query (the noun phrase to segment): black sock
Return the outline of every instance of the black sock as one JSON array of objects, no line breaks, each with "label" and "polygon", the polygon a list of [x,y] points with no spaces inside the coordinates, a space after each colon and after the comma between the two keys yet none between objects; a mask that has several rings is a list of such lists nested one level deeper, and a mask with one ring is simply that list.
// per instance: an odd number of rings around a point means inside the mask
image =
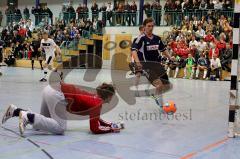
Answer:
[{"label": "black sock", "polygon": [[18,109],[14,110],[13,115],[13,117],[18,117],[20,112],[20,111],[24,111],[24,110],[20,108],[16,108]]},{"label": "black sock", "polygon": [[32,68],[34,68],[34,60],[32,60]]},{"label": "black sock", "polygon": [[30,113],[28,113],[27,116],[30,123],[33,124],[34,122],[35,115]]},{"label": "black sock", "polygon": [[43,70],[42,61],[43,60],[39,60],[40,65],[42,70]]}]

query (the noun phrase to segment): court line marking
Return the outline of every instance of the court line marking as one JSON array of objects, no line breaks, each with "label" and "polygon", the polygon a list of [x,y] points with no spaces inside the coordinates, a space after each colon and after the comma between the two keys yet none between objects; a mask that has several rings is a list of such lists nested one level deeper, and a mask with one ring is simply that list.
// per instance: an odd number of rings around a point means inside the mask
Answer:
[{"label": "court line marking", "polygon": [[209,150],[214,149],[222,145],[228,141],[229,139],[230,138],[226,137],[222,139],[213,143],[209,144],[198,150],[193,152],[191,152],[181,157],[180,159],[190,159],[196,156],[201,153],[211,151]]},{"label": "court line marking", "polygon": [[54,159],[53,156],[52,156],[44,149],[43,149],[36,143],[30,139],[22,136],[17,133],[14,131],[10,129],[6,128],[2,126],[1,127],[5,130],[11,132],[15,134],[21,138],[26,140],[27,141],[31,143],[39,149],[41,150],[39,151],[41,151],[47,156],[48,156],[49,159]]},{"label": "court line marking", "polygon": [[148,149],[141,149],[134,147],[126,145],[122,145],[114,144],[106,142],[99,141],[88,139],[82,140],[78,137],[73,136],[69,136],[72,138],[79,139],[81,140],[77,140],[70,142],[59,142],[55,144],[51,144],[46,142],[40,141],[35,141],[35,142],[46,145],[50,146],[54,146],[56,147],[61,146],[65,146],[65,145],[79,142],[84,141],[90,141],[101,144],[105,144],[121,147],[125,148],[132,149],[142,152],[147,153],[151,152],[152,153],[157,153],[163,155],[167,155],[168,157],[177,158],[181,156],[179,155],[178,155],[162,152],[152,150]]}]

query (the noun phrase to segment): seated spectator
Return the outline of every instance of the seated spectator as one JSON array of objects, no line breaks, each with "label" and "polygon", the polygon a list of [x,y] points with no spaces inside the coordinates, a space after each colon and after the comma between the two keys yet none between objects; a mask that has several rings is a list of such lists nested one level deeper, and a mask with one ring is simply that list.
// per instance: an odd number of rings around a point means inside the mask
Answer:
[{"label": "seated spectator", "polygon": [[201,25],[198,25],[198,29],[195,34],[197,38],[200,38],[198,39],[203,38],[205,37],[205,31],[203,30]]},{"label": "seated spectator", "polygon": [[195,35],[192,35],[192,39],[189,43],[190,50],[191,48],[192,50],[192,46],[195,45],[197,48],[198,46],[198,41],[197,43]]},{"label": "seated spectator", "polygon": [[214,42],[215,41],[215,37],[212,35],[211,31],[208,31],[207,34],[204,39],[205,42]]},{"label": "seated spectator", "polygon": [[232,56],[232,49],[229,43],[227,43],[226,46],[226,48],[221,57],[221,63],[222,69],[227,71],[230,72],[231,72],[231,68],[229,66],[230,62],[231,64]]},{"label": "seated spectator", "polygon": [[203,79],[206,79],[207,75],[208,65],[207,60],[203,51],[200,55],[200,57],[197,62],[197,63],[196,78],[199,79],[199,75],[200,71],[204,71]]},{"label": "seated spectator", "polygon": [[221,63],[219,57],[218,59],[218,55],[214,54],[213,53],[213,57],[210,61],[210,67],[208,68],[207,77],[209,80],[211,72],[215,73],[215,77],[217,81],[218,80],[220,79],[220,75]]},{"label": "seated spectator", "polygon": [[188,78],[188,74],[190,73],[190,79],[192,79],[194,74],[195,66],[196,62],[194,58],[193,58],[191,54],[188,54],[188,57],[185,61],[186,65],[184,69],[184,77],[182,78],[186,78],[184,79]]},{"label": "seated spectator", "polygon": [[201,52],[205,50],[207,46],[207,44],[204,40],[204,38],[200,38],[200,41],[199,41],[197,46],[199,51]]},{"label": "seated spectator", "polygon": [[224,33],[222,33],[221,32],[219,41],[216,41],[216,46],[219,50],[220,57],[222,55],[226,48],[226,40],[225,42],[226,37]]},{"label": "seated spectator", "polygon": [[215,43],[211,42],[210,44],[209,57],[208,55],[209,59],[212,59],[214,54],[215,56],[219,57],[219,49],[217,48]]}]

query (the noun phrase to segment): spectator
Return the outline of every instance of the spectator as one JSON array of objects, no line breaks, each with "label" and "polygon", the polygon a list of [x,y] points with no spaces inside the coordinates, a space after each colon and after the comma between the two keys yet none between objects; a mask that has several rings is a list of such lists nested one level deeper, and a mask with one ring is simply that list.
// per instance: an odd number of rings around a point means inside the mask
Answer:
[{"label": "spectator", "polygon": [[164,18],[165,22],[166,20],[167,26],[173,24],[171,23],[172,19],[170,18],[172,18],[171,14],[173,13],[171,12],[172,8],[171,5],[170,0],[167,0],[164,7],[165,13]]},{"label": "spectator", "polygon": [[7,5],[6,11],[5,9],[5,13],[7,20],[7,26],[8,24],[13,22],[13,17],[14,13]]},{"label": "spectator", "polygon": [[3,49],[5,46],[4,47],[5,43],[4,45],[5,42],[4,41],[0,39],[0,68],[2,66],[3,58]]},{"label": "spectator", "polygon": [[32,11],[31,11],[33,15],[34,13],[35,19],[35,25],[36,27],[39,23],[41,18],[40,19],[41,10],[39,6],[36,6],[36,8],[34,7],[32,7]]},{"label": "spectator", "polygon": [[216,44],[212,42],[210,44],[211,49],[210,47],[209,54],[209,59],[212,59],[214,55],[218,57],[219,57],[219,50],[220,49],[216,48]]},{"label": "spectator", "polygon": [[[125,1],[124,9],[123,20],[123,25],[126,25],[126,22],[129,27],[131,24],[131,15],[132,17],[131,13],[132,15],[131,11],[131,7],[129,3],[127,2],[129,1]],[[119,11],[120,15],[121,13],[121,8],[120,10],[121,6],[118,11]]]},{"label": "spectator", "polygon": [[113,11],[113,7],[111,3],[112,2],[109,2],[106,10],[107,12],[107,21],[109,21],[109,24],[112,26],[113,25],[112,20]]},{"label": "spectator", "polygon": [[83,20],[84,22],[87,21],[87,20],[89,16],[89,10],[86,4],[83,4]]},{"label": "spectator", "polygon": [[198,30],[196,32],[196,37],[199,38],[204,38],[205,36],[205,31],[203,30],[201,25],[198,25]]},{"label": "spectator", "polygon": [[3,17],[2,11],[0,11],[0,27],[2,25],[2,21]]},{"label": "spectator", "polygon": [[203,51],[200,55],[200,57],[197,61],[197,67],[196,74],[196,78],[199,79],[199,75],[200,71],[204,71],[203,79],[206,79],[207,75],[208,65],[207,60]]},{"label": "spectator", "polygon": [[207,5],[207,9],[214,9],[214,5],[213,0],[210,0],[208,4]]},{"label": "spectator", "polygon": [[221,57],[221,63],[222,69],[227,71],[230,72],[231,72],[231,67],[230,69],[229,64],[231,64],[232,56],[232,51],[233,51],[229,43],[227,43],[226,46],[226,48]]},{"label": "spectator", "polygon": [[150,3],[148,2],[147,1],[144,5],[144,9],[145,13],[148,18],[152,16],[152,12]]},{"label": "spectator", "polygon": [[203,52],[206,48],[207,47],[207,43],[205,42],[203,38],[200,38],[200,42],[198,42],[198,46],[197,44],[199,52]]},{"label": "spectator", "polygon": [[220,37],[218,42],[217,40],[216,42],[216,46],[219,50],[220,57],[222,55],[226,48],[226,43],[225,38],[226,40],[226,35],[223,33],[221,33],[219,37]]},{"label": "spectator", "polygon": [[[161,11],[162,7],[159,2],[155,1],[152,5],[152,7],[153,17],[157,26],[160,26],[161,20]],[[171,9],[171,7],[170,4],[171,5],[169,1],[169,6]],[[168,2],[167,0],[166,4]]]},{"label": "spectator", "polygon": [[193,4],[192,9],[195,11],[199,9],[199,5],[200,5],[197,0],[193,0]]},{"label": "spectator", "polygon": [[104,2],[103,5],[100,9],[100,10],[102,13],[102,21],[104,25],[105,26],[106,26],[107,16],[106,12],[107,8],[107,7]]},{"label": "spectator", "polygon": [[136,27],[137,13],[137,6],[135,0],[133,0],[131,7],[131,21],[134,27],[135,25]]},{"label": "spectator", "polygon": [[76,12],[78,16],[78,20],[82,20],[83,18],[83,8],[81,4],[79,4],[78,9],[77,7]]},{"label": "spectator", "polygon": [[216,58],[219,56],[215,54],[213,54],[213,57],[210,61],[210,67],[208,68],[207,77],[209,80],[211,72],[214,72],[215,73],[215,77],[217,81],[218,80],[220,79],[220,75],[221,63],[219,58]]},{"label": "spectator", "polygon": [[184,77],[182,77],[186,79],[188,77],[188,73],[190,73],[190,79],[192,79],[194,74],[194,71],[195,67],[194,67],[196,62],[195,61],[195,60],[190,53],[189,55],[188,53],[188,58],[186,60],[186,65],[184,69]]},{"label": "spectator", "polygon": [[51,25],[53,25],[53,14],[51,10],[46,6],[45,7],[46,12],[49,17],[51,21]]},{"label": "spectator", "polygon": [[211,31],[208,31],[207,34],[204,39],[205,42],[214,42],[215,41],[215,37],[212,35]]},{"label": "spectator", "polygon": [[201,2],[199,6],[199,9],[202,10],[206,10],[207,8],[207,4],[205,0],[201,0]]},{"label": "spectator", "polygon": [[16,22],[20,22],[20,21],[22,17],[20,9],[16,8],[15,7],[14,14],[14,19]]},{"label": "spectator", "polygon": [[92,16],[92,21],[93,23],[94,19],[97,21],[98,21],[99,9],[97,3],[96,5],[96,0],[94,0],[93,3],[92,8],[91,6]]},{"label": "spectator", "polygon": [[218,1],[220,0],[216,0],[216,3],[214,5],[214,9],[217,10],[222,10],[222,3]]},{"label": "spectator", "polygon": [[23,12],[24,16],[24,19],[27,20],[30,18],[30,12],[28,8],[26,7],[28,6],[26,6]]},{"label": "spectator", "polygon": [[[76,19],[76,14],[75,10],[72,5],[69,5],[67,9],[68,17],[68,22],[73,21],[77,20]],[[85,12],[85,14],[86,14],[86,13]]]},{"label": "spectator", "polygon": [[[117,3],[114,10],[115,10],[116,16],[116,21],[117,25],[124,25],[124,5],[120,2],[118,3]],[[115,22],[113,22],[114,24],[115,26]],[[113,19],[115,19],[114,17]]]},{"label": "spectator", "polygon": [[194,44],[197,48],[198,46],[198,41],[197,43],[196,38],[193,34],[192,39],[189,43],[189,48],[192,49],[192,47]]},{"label": "spectator", "polygon": [[233,7],[230,1],[229,0],[225,0],[227,1],[223,4],[223,7],[222,5],[223,10],[231,10]]}]

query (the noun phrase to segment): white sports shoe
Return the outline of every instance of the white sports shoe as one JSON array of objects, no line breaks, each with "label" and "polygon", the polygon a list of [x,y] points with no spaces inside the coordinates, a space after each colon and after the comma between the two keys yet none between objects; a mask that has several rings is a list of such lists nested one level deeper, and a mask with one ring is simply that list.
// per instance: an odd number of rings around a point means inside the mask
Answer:
[{"label": "white sports shoe", "polygon": [[9,105],[9,106],[6,111],[2,119],[2,124],[3,124],[9,119],[13,117],[13,115],[14,111],[18,108],[14,105],[13,104]]},{"label": "white sports shoe", "polygon": [[20,111],[19,116],[19,130],[21,135],[23,135],[27,125],[29,124],[29,121],[27,116],[28,112],[26,111]]}]

